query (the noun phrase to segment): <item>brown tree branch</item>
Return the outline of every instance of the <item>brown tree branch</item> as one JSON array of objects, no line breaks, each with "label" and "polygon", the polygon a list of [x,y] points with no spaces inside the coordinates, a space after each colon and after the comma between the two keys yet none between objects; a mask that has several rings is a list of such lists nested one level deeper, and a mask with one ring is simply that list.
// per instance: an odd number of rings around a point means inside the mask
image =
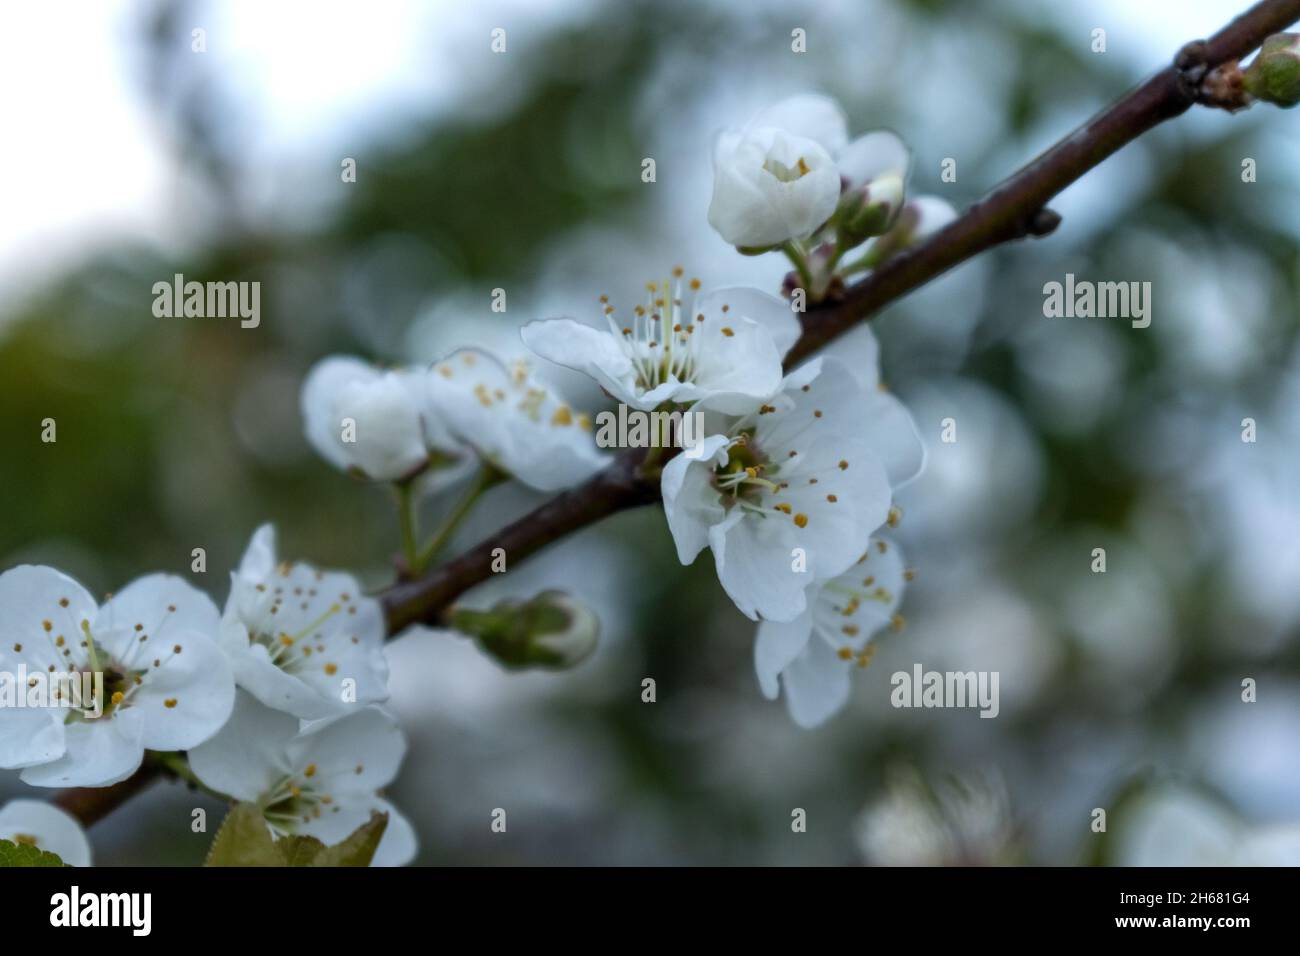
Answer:
[{"label": "brown tree branch", "polygon": [[[1060,219],[1045,206],[1053,197],[1138,136],[1203,100],[1202,84],[1211,69],[1256,50],[1266,38],[1300,19],[1300,0],[1262,0],[1208,40],[1189,43],[1179,53],[1173,65],[1156,74],[995,188],[991,193],[922,245],[895,257],[847,290],[843,300],[812,309],[802,316],[803,334],[785,361],[789,367],[887,305],[967,259],[1011,240],[1051,233]],[[551,542],[618,511],[659,500],[658,480],[642,472],[643,450],[624,452],[610,467],[575,489],[565,492],[458,557],[417,580],[398,583],[381,594],[391,636],[414,623],[438,625],[456,597],[489,577],[495,549],[503,549],[511,563],[527,557]],[[137,774],[112,788],[63,790],[54,800],[89,826],[155,779],[158,767],[147,763]]]}]

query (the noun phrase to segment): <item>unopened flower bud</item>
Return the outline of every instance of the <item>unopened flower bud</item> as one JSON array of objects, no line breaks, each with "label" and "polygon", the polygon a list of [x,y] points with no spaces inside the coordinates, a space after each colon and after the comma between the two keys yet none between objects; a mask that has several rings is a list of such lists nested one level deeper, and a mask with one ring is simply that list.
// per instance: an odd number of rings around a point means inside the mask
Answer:
[{"label": "unopened flower bud", "polygon": [[538,667],[558,669],[576,666],[593,652],[598,642],[599,620],[590,608],[566,594],[556,591],[545,591],[526,601],[506,599],[487,611],[463,609],[453,612],[451,621],[453,628],[476,639],[485,651],[509,668]]},{"label": "unopened flower bud", "polygon": [[887,172],[858,187],[849,189],[841,197],[836,215],[842,247],[850,248],[869,238],[886,232],[896,219],[903,202],[905,186],[903,176],[895,172]]},{"label": "unopened flower bud", "polygon": [[869,251],[872,267],[878,266],[897,253],[921,243],[956,219],[956,211],[947,201],[935,196],[919,196],[907,202],[890,230],[878,238]]},{"label": "unopened flower bud", "polygon": [[1245,89],[1254,97],[1285,108],[1290,108],[1300,103],[1300,34],[1284,34],[1270,36],[1264,43],[1260,52],[1244,75]]}]

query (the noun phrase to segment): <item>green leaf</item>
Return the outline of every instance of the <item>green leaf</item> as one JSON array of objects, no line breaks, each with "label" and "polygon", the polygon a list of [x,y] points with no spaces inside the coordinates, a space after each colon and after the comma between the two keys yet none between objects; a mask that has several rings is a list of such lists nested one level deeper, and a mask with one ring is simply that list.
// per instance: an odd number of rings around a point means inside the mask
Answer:
[{"label": "green leaf", "polygon": [[227,815],[214,839],[205,862],[205,866],[274,866],[283,865],[270,831],[259,807],[254,804],[241,802],[236,804]]},{"label": "green leaf", "polygon": [[326,848],[311,865],[318,866],[353,867],[365,867],[370,865],[387,825],[388,813],[372,811],[369,821],[360,827],[341,842]]},{"label": "green leaf", "polygon": [[7,840],[0,839],[0,867],[64,867],[70,865],[63,862],[59,856],[51,852],[41,850],[34,845],[26,843],[17,843]]},{"label": "green leaf", "polygon": [[205,862],[205,866],[273,866],[277,867],[330,866],[366,867],[370,864],[389,819],[386,813],[372,812],[369,820],[338,844],[328,846],[312,836],[296,835],[273,838],[259,807],[250,803],[237,803],[227,816],[216,836]]}]

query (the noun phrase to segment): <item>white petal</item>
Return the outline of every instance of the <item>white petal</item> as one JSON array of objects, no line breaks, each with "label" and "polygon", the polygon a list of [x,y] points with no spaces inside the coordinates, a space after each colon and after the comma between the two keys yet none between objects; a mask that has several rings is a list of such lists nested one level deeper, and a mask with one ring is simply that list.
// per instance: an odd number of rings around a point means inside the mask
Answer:
[{"label": "white petal", "polygon": [[[795,555],[794,524],[775,519],[742,518],[740,509],[733,509],[724,521],[709,530],[709,541],[720,583],[741,612],[752,619],[787,621],[799,616],[807,606],[804,592],[814,578],[811,574],[794,570]],[[813,567],[810,555],[809,568]]]},{"label": "white petal", "polygon": [[394,807],[389,801],[376,797],[371,808],[388,814],[388,822],[384,833],[371,864],[377,867],[387,867],[404,866],[414,859],[418,850],[418,839],[414,829],[409,820]]},{"label": "white petal", "polygon": [[708,545],[708,529],[723,520],[725,513],[712,482],[712,464],[715,455],[728,444],[726,436],[712,435],[702,440],[696,449],[677,455],[664,466],[661,476],[661,487],[666,518],[677,549],[678,557],[683,565],[691,564],[702,549]]},{"label": "white petal", "polygon": [[799,94],[782,100],[762,110],[751,122],[750,127],[775,127],[817,142],[829,153],[833,155],[845,147],[848,140],[847,123],[844,112],[837,102],[829,97],[817,94]]},{"label": "white petal", "polygon": [[292,716],[265,706],[246,693],[241,692],[228,722],[216,735],[188,752],[190,768],[206,786],[239,800],[254,801],[267,795],[271,788],[293,770],[286,752],[287,745],[299,732],[299,721]]},{"label": "white petal", "polygon": [[846,366],[863,392],[868,394],[879,389],[880,374],[879,344],[869,323],[858,323],[850,330],[819,350],[816,355],[823,358],[834,358]]},{"label": "white petal", "polygon": [[[94,621],[97,611],[96,601],[73,579],[50,567],[22,565],[0,574],[0,665],[11,671],[24,661],[30,670],[46,670],[52,663],[59,671],[83,663],[86,653],[80,648],[83,621],[89,624]],[[59,648],[55,643],[62,635],[65,645]],[[71,655],[63,654],[64,649],[71,651]]]},{"label": "white petal", "polygon": [[346,470],[355,464],[349,446],[341,441],[341,424],[336,418],[336,398],[344,388],[355,383],[371,383],[379,377],[379,371],[362,360],[347,356],[330,356],[314,365],[303,384],[300,401],[304,422],[306,437],[319,454],[340,469]]},{"label": "white petal", "polygon": [[406,751],[405,738],[396,720],[380,708],[372,706],[337,717],[309,724],[288,746],[287,751],[292,766],[300,769],[312,764],[316,766],[315,776],[324,791],[334,794],[369,794],[391,782],[396,776]]},{"label": "white petal", "polygon": [[97,640],[122,663],[150,659],[176,643],[176,636],[181,633],[196,633],[211,642],[215,642],[220,623],[220,613],[210,597],[179,577],[165,574],[153,574],[136,579],[114,595],[99,611],[94,620],[93,630]]},{"label": "white petal", "polygon": [[238,571],[239,576],[254,581],[267,579],[276,566],[276,538],[274,526],[268,523],[257,527],[241,560]]},{"label": "white petal", "polygon": [[859,557],[870,534],[886,520],[892,496],[883,461],[861,426],[866,400],[847,368],[834,360],[815,359],[788,376],[775,412],[759,416],[754,442],[779,468],[768,476],[786,486],[778,493],[764,496],[763,504],[769,508],[784,503],[789,510],[785,519],[776,514],[768,517],[781,527],[803,515],[794,544],[805,549],[809,571],[819,578],[838,576]]},{"label": "white petal", "polygon": [[910,166],[910,152],[901,139],[891,131],[877,130],[857,138],[835,156],[840,173],[850,183],[850,188],[867,184],[878,177],[893,174],[905,180]]},{"label": "white petal", "polygon": [[161,751],[184,750],[195,746],[212,737],[229,718],[235,699],[235,681],[228,659],[215,641],[194,631],[176,631],[172,629],[166,647],[156,648],[160,665],[154,668],[147,659],[140,664],[147,669],[138,688],[128,702],[130,710],[140,712],[145,719],[143,742],[147,749]]},{"label": "white petal", "polygon": [[861,435],[838,436],[834,433],[815,431],[799,440],[799,452],[792,467],[782,470],[780,478],[790,486],[781,494],[770,499],[788,504],[792,515],[804,515],[806,520],[791,543],[806,550],[808,572],[818,579],[836,576],[848,569],[860,556],[871,533],[882,525],[887,518],[891,502],[891,492],[884,466]]},{"label": "white petal", "polygon": [[[727,317],[739,317],[749,319],[759,324],[770,337],[780,357],[784,357],[801,335],[802,328],[788,301],[757,289],[748,287],[727,287],[709,291],[694,301],[694,312],[706,315],[706,325],[710,321],[727,325]],[[725,314],[722,310],[723,304],[729,307]]]},{"label": "white petal", "polygon": [[63,862],[72,866],[86,867],[91,865],[91,848],[86,833],[76,819],[58,807],[43,801],[16,798],[0,808],[0,839],[15,841],[19,838],[34,838],[37,849],[57,854]]},{"label": "white petal", "polygon": [[[905,587],[905,569],[902,553],[896,544],[873,537],[859,560],[822,590],[814,607],[814,631],[822,641],[834,649],[846,647],[856,654],[881,630],[889,625],[902,599]],[[848,593],[857,595],[858,601],[850,606]]]},{"label": "white petal", "polygon": [[427,462],[425,423],[433,414],[421,402],[421,389],[413,385],[408,373],[382,371],[367,368],[356,359],[334,357],[323,360],[312,371],[303,385],[302,406],[308,438],[322,455],[341,469],[356,469],[373,480],[394,480],[405,477]]},{"label": "white petal", "polygon": [[757,401],[767,397],[779,388],[782,378],[781,355],[767,330],[752,319],[740,317],[730,318],[729,313],[719,315],[697,327],[698,369],[695,382],[680,385],[671,392],[671,400],[684,403],[707,400],[710,407],[728,414],[741,414],[753,408]]},{"label": "white petal", "polygon": [[754,650],[755,669],[762,691],[768,699],[775,699],[779,691],[779,675],[799,654],[807,644],[812,631],[812,615],[809,610],[788,622],[764,621],[759,625]]},{"label": "white petal", "polygon": [[781,674],[788,709],[794,722],[803,728],[812,728],[822,723],[845,705],[850,693],[852,662],[840,659],[832,648],[824,641],[808,641],[801,652]]},{"label": "white petal", "polygon": [[[737,246],[767,247],[810,235],[832,215],[838,202],[841,186],[839,173],[828,153],[814,141],[768,128],[746,134],[729,154],[717,153],[714,174],[714,189],[708,213],[709,222],[727,242]],[[801,166],[808,171],[797,178],[784,181],[768,170],[777,162],[790,170]]]},{"label": "white petal", "polygon": [[527,347],[544,359],[588,375],[617,400],[636,408],[653,409],[653,404],[642,404],[636,385],[636,372],[629,357],[611,333],[597,330],[567,318],[530,322],[520,330],[521,337]]},{"label": "white petal", "polygon": [[[18,769],[48,763],[61,757],[65,752],[64,721],[67,712],[58,708],[6,706],[0,709],[0,769]],[[21,670],[9,671],[6,664],[6,674],[13,674],[15,694],[21,693],[27,684],[21,676]]]},{"label": "white petal", "polygon": [[911,414],[899,400],[890,394],[878,391],[866,394],[865,411],[862,426],[863,434],[873,454],[883,462],[891,486],[897,490],[916,478],[925,467],[926,451]]},{"label": "white petal", "polygon": [[335,699],[324,697],[318,690],[297,677],[282,670],[271,661],[264,647],[255,643],[242,651],[228,655],[237,685],[267,706],[307,720],[325,718],[339,711],[343,704]]},{"label": "white petal", "polygon": [[460,438],[472,445],[493,464],[538,491],[557,491],[579,484],[607,465],[610,459],[596,447],[593,436],[579,424],[579,415],[529,376],[526,367],[517,365],[512,374],[493,355],[477,349],[464,349],[435,364],[429,383],[431,401]]},{"label": "white petal", "polygon": [[143,736],[144,718],[133,708],[125,708],[106,718],[76,721],[65,727],[66,753],[59,760],[22,770],[21,779],[30,785],[49,787],[105,787],[126,779],[140,767],[144,753]]}]

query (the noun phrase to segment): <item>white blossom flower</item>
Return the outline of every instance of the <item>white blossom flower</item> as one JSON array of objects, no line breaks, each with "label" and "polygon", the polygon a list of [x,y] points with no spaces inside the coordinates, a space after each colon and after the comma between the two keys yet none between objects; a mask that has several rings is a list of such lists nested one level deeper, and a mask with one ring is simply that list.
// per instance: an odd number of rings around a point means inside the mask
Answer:
[{"label": "white blossom flower", "polygon": [[14,799],[0,808],[0,839],[34,846],[40,850],[57,854],[64,863],[72,866],[87,867],[91,865],[91,847],[87,836],[79,822],[64,810],[47,802],[27,799]]},{"label": "white blossom flower", "polygon": [[779,393],[749,414],[727,421],[694,448],[675,457],[664,468],[661,482],[667,519],[682,563],[690,564],[704,547],[711,548],[720,582],[740,610],[751,618],[790,622],[807,607],[805,591],[812,582],[839,576],[857,561],[872,532],[887,519],[892,485],[910,479],[920,468],[924,453],[909,416],[893,398],[876,390],[864,390],[847,366],[832,358],[816,358],[787,376]]},{"label": "white blossom flower", "polygon": [[97,697],[98,716],[86,713],[86,700],[78,710],[62,706],[0,709],[0,766],[23,769],[21,779],[35,786],[106,786],[126,778],[140,766],[145,750],[168,751],[188,749],[213,735],[228,717],[234,700],[232,672],[216,643],[221,617],[210,598],[179,578],[158,573],[137,579],[101,606],[78,582],[50,567],[23,565],[0,575],[0,668],[11,674],[20,667],[28,674],[102,674],[102,694]]},{"label": "white blossom flower", "polygon": [[434,364],[427,381],[431,403],[460,439],[471,445],[492,465],[536,490],[549,492],[569,488],[584,481],[609,463],[609,458],[595,446],[590,416],[573,410],[533,377],[526,362],[514,361],[509,369],[493,355],[480,349],[463,349]]},{"label": "white blossom flower", "polygon": [[232,586],[222,622],[220,643],[231,663],[236,683],[266,705],[305,719],[321,719],[356,706],[386,699],[388,671],[382,649],[386,626],[379,602],[362,595],[358,582],[350,574],[317,570],[310,565],[276,561],[274,528],[265,524],[255,532],[236,572],[232,574]]},{"label": "white blossom flower", "polygon": [[871,642],[878,632],[892,623],[901,598],[906,572],[898,548],[879,538],[873,538],[861,558],[844,575],[811,585],[808,608],[790,622],[761,622],[755,645],[755,667],[762,690],[769,699],[775,699],[784,686],[786,707],[797,725],[811,728],[825,721],[847,702],[850,690],[850,673],[853,666],[866,668],[875,649]]},{"label": "white blossom flower", "polygon": [[708,214],[709,223],[728,243],[741,247],[764,248],[807,237],[823,225],[834,212],[841,192],[840,175],[832,156],[846,142],[845,121],[837,106],[826,98],[809,96],[790,99],[760,113],[744,129],[721,132],[714,143],[714,187]]},{"label": "white blossom flower", "polygon": [[752,288],[727,288],[696,295],[700,280],[692,278],[684,291],[677,268],[673,280],[648,284],[649,301],[625,321],[616,317],[613,305],[603,305],[609,330],[603,332],[566,318],[532,322],[520,331],[524,342],[541,357],[589,375],[615,399],[637,410],[652,410],[664,402],[687,403],[707,399],[719,410],[738,413],[779,389],[782,376],[781,360],[797,339],[801,328],[787,302]]},{"label": "white blossom flower", "polygon": [[714,147],[714,188],[708,222],[733,246],[763,248],[810,236],[833,215],[843,194],[855,209],[872,206],[873,218],[887,224],[901,207],[910,165],[910,153],[897,134],[884,130],[871,131],[850,142],[844,112],[834,100],[817,94],[801,94],[781,101],[759,113],[743,130],[721,133]]},{"label": "white blossom flower", "polygon": [[378,791],[395,779],[407,745],[397,721],[374,705],[302,727],[295,717],[267,707],[242,691],[229,722],[214,738],[188,752],[190,768],[203,784],[234,799],[258,805],[276,838],[289,834],[311,835],[329,846],[340,842],[368,821],[371,810],[388,813],[388,821],[371,866],[401,866],[413,859],[418,846],[410,823]]},{"label": "white blossom flower", "polygon": [[331,356],[314,365],[303,384],[301,402],[307,438],[320,455],[340,469],[372,480],[395,481],[411,478],[431,464],[440,466],[467,461],[465,448],[453,438],[428,405],[423,370],[381,370],[353,357]]}]

